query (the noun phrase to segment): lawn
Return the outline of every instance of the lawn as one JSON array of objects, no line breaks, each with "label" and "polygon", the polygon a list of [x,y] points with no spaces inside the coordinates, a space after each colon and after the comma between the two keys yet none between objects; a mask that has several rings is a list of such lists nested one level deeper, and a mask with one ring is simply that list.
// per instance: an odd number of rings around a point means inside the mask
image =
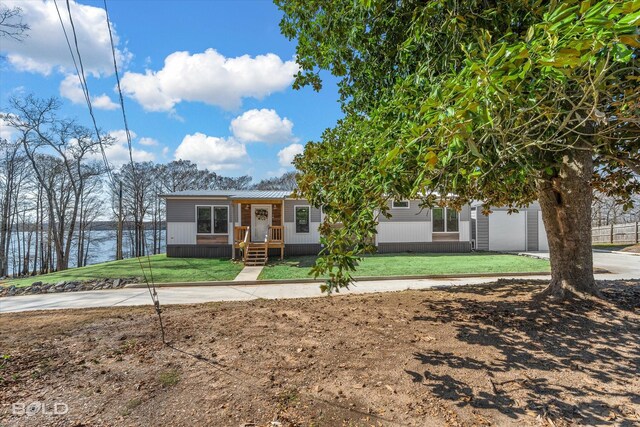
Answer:
[{"label": "lawn", "polygon": [[[150,256],[153,280],[158,283],[201,281],[210,281],[233,280],[243,268],[242,264],[220,259],[178,258],[167,258],[165,254]],[[142,278],[142,274],[140,264],[137,258],[131,258],[118,261],[107,262],[79,268],[75,268],[59,272],[8,281],[9,285],[25,286],[37,281],[45,283],[55,283],[61,281],[78,281],[103,278],[109,279],[135,277]],[[146,273],[149,277],[149,271],[146,257],[142,257],[141,260]]]},{"label": "lawn", "polygon": [[[419,275],[436,275],[478,273],[505,273],[546,272],[550,270],[549,264],[547,260],[515,255],[488,253],[468,253],[464,254],[380,254],[365,257],[353,275],[358,276],[396,276]],[[288,257],[283,261],[273,261],[266,266],[260,275],[259,279],[291,279],[308,278],[310,268],[315,262],[315,256]]]}]

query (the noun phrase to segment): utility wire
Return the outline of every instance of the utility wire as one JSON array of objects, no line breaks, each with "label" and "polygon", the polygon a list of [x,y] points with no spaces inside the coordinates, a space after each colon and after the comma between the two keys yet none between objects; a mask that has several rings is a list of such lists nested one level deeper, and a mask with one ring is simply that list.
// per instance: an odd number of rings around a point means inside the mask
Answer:
[{"label": "utility wire", "polygon": [[[54,3],[60,22],[75,69],[87,104],[97,138],[103,160],[106,166],[107,174],[111,182],[115,181],[110,167],[102,141],[93,110],[90,97],[84,76],[84,72],[79,51],[77,48],[77,37],[71,16],[69,1],[67,0],[67,4],[69,13],[69,17],[73,31],[78,57],[78,61],[76,61],[76,56],[74,52],[56,0],[54,0]],[[80,69],[78,66],[78,62],[80,62]]]},{"label": "utility wire", "polygon": [[[54,1],[60,21],[81,85],[96,132],[103,157],[112,186],[116,184],[111,172],[111,168],[105,152],[92,108],[90,95],[87,84],[80,52],[78,45],[77,35],[71,14],[70,1],[66,0],[67,7],[72,29],[76,51],[78,57],[79,69],[61,16],[56,1]],[[249,386],[252,391],[257,387],[264,388],[255,382],[248,382],[228,371],[229,368],[217,362],[209,360],[201,356],[192,354],[174,347],[166,341],[159,299],[154,282],[149,254],[147,250],[147,259],[151,283],[148,279],[140,257],[138,257],[143,276],[154,305],[159,321],[163,343],[174,350],[186,354],[211,365],[218,370],[233,377],[244,386]],[[114,44],[107,7],[106,0],[103,0],[110,40],[117,85],[125,129],[132,172],[135,178],[136,167],[133,159],[131,137],[128,125],[118,70]],[[369,416],[387,422],[392,421],[382,417],[366,413],[328,401],[324,399],[309,395],[309,399],[351,412]],[[238,372],[255,380],[259,379],[248,372],[235,368]]]},{"label": "utility wire", "polygon": [[[106,0],[103,0],[109,36],[114,69],[116,78],[119,97],[127,142],[132,175],[133,179],[137,180],[137,169],[133,160],[131,136],[128,124],[120,80],[115,50],[115,47]],[[158,317],[161,333],[162,342],[166,344],[164,326],[162,318],[160,303],[153,276],[151,261],[148,249],[146,255],[150,278],[150,284],[140,257],[137,257],[144,279]],[[146,241],[143,227],[142,231],[144,240]],[[68,5],[70,0],[67,0]]]},{"label": "utility wire", "polygon": [[[106,155],[103,143],[93,110],[90,94],[86,80],[82,58],[79,47],[77,34],[72,16],[70,1],[66,0],[67,10],[75,47],[75,54],[59,9],[57,4],[57,0],[53,0],[72,59],[88,108],[96,134],[101,153],[112,188],[116,188],[111,166]],[[160,324],[162,341],[166,344],[165,337],[165,333],[161,313],[160,303],[153,278],[150,258],[147,251],[147,261],[152,283],[150,284],[140,257],[137,257],[148,290],[153,302]],[[130,160],[134,180],[136,170],[132,155],[132,151],[131,138],[126,116],[115,55],[115,49],[109,19],[107,14],[107,22],[110,38],[115,71],[118,82],[118,88],[123,115],[124,119]],[[105,3],[105,12],[107,12],[106,8],[106,0]]]}]

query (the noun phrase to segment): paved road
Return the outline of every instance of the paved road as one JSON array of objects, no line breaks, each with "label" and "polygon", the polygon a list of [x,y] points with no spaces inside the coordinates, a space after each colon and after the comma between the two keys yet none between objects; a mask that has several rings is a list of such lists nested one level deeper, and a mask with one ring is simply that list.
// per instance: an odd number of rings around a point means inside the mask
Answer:
[{"label": "paved road", "polygon": [[[640,279],[640,255],[634,254],[617,253],[601,251],[593,251],[594,266],[602,268],[614,273],[616,278],[627,279],[637,278]],[[547,259],[549,258],[549,252],[528,252],[524,254]]]},{"label": "paved road", "polygon": [[[322,296],[317,283],[290,283],[246,286],[229,286],[162,288],[157,289],[162,305],[222,301],[250,300],[259,298],[272,299],[301,298]],[[128,289],[30,295],[0,298],[0,313],[36,310],[141,305],[151,304],[150,297],[146,289]],[[439,286],[450,286],[487,283],[495,281],[495,277],[485,277],[481,278],[392,280],[359,282],[349,290],[341,293],[367,293],[400,291],[410,289],[424,289]],[[630,279],[640,279],[640,256],[605,253],[594,253],[594,264],[610,271],[614,274],[599,274],[595,277],[602,280]],[[535,276],[530,279],[545,279],[549,276]],[[545,253],[535,253],[536,256],[545,257]]]}]

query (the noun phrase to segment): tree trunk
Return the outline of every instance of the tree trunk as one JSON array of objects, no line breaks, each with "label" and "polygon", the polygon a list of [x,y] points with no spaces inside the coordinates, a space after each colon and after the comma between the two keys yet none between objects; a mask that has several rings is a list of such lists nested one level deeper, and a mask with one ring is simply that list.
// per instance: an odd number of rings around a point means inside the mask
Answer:
[{"label": "tree trunk", "polygon": [[538,182],[539,200],[550,251],[551,275],[551,282],[543,294],[562,299],[574,294],[583,295],[599,295],[593,273],[593,262],[591,240],[591,212],[592,194],[591,179],[593,171],[593,163],[590,150],[572,150],[569,154],[565,155],[557,173],[552,179]]}]

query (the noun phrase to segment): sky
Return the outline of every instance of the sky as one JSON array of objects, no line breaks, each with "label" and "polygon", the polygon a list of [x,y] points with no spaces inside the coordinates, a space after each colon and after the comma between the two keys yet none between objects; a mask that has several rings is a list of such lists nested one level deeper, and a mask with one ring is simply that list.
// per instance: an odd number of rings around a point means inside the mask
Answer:
[{"label": "sky", "polygon": [[[133,160],[163,163],[176,159],[190,160],[217,173],[228,176],[252,175],[255,182],[293,170],[291,161],[307,142],[319,139],[324,129],[332,127],[342,115],[338,101],[337,79],[323,73],[323,89],[318,93],[309,88],[292,90],[293,76],[299,69],[295,61],[295,41],[288,41],[279,31],[281,13],[272,2],[265,0],[106,0],[114,38],[128,124],[133,136]],[[53,0],[2,0],[3,5],[22,8],[23,22],[31,27],[24,41],[0,38],[0,112],[10,112],[9,98],[31,94],[43,98],[58,96],[63,102],[60,116],[76,118],[82,125],[91,126],[88,110]],[[79,0],[70,4],[89,91],[99,128],[116,138],[116,143],[107,149],[107,157],[115,168],[128,160],[122,112],[120,108],[105,10],[103,1]],[[73,43],[66,0],[57,0],[60,15]],[[0,121],[0,137],[9,138],[16,134]]]}]

